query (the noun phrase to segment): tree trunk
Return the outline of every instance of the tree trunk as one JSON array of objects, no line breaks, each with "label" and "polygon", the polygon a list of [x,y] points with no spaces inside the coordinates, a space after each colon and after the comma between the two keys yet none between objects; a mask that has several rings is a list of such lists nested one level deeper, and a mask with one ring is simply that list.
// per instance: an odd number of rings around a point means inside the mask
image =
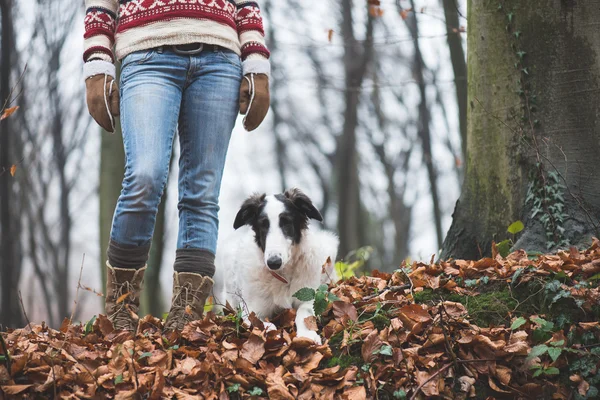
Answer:
[{"label": "tree trunk", "polygon": [[512,0],[497,2],[470,1],[468,6],[468,127],[466,171],[464,187],[453,216],[453,222],[444,244],[442,257],[476,258],[490,253],[491,242],[511,238],[506,228],[513,222],[520,219],[525,223],[525,230],[519,234],[515,247],[538,251],[570,245],[586,246],[593,235],[598,235],[600,211],[600,174],[595,173],[600,144],[600,57],[596,52],[600,45],[600,37],[597,33],[597,23],[600,19],[599,1],[581,2],[550,0],[527,2]]},{"label": "tree trunk", "polygon": [[[10,123],[10,118],[0,122],[0,252],[0,273],[1,291],[0,324],[13,327],[22,326],[22,317],[19,304],[18,287],[21,265],[21,261],[18,253],[20,233],[18,229],[19,224],[16,220],[19,216],[15,199],[14,184],[15,180],[9,172],[12,165],[18,163],[18,155],[12,153],[15,148],[11,140]],[[13,37],[12,5],[10,0],[0,0],[1,25],[1,58],[0,63],[3,67],[0,73],[0,104],[4,105],[11,93],[10,80],[12,68],[11,60]]]},{"label": "tree trunk", "polygon": [[467,127],[467,68],[460,30],[459,15],[457,0],[442,0],[447,28],[447,41],[455,80],[455,84],[457,103],[459,111],[459,125],[460,131],[462,155],[464,161],[466,157]]},{"label": "tree trunk", "polygon": [[361,247],[361,215],[360,184],[358,169],[359,160],[356,148],[356,131],[358,124],[358,111],[362,85],[368,65],[372,57],[373,26],[374,22],[370,14],[367,19],[366,36],[362,50],[360,42],[356,40],[353,29],[352,0],[342,0],[342,33],[345,45],[345,53],[343,58],[345,73],[345,88],[344,99],[345,105],[343,131],[338,140],[336,159],[338,206],[338,229],[340,241],[339,255],[343,258],[351,251]]},{"label": "tree trunk", "polygon": [[115,129],[115,133],[111,134],[104,131],[101,132],[100,178],[99,179],[99,194],[100,242],[102,291],[104,291],[106,286],[106,265],[107,257],[106,252],[109,242],[113,216],[117,201],[121,191],[122,184],[122,180],[124,173],[124,162],[125,158],[120,121],[117,118]]},{"label": "tree trunk", "polygon": [[[432,208],[437,241],[437,249],[442,248],[443,238],[441,221],[442,217],[437,178],[437,173],[432,154],[432,143],[430,127],[431,120],[426,91],[426,84],[424,80],[424,72],[425,66],[420,48],[418,24],[415,12],[409,14],[405,21],[413,40],[414,51],[413,74],[418,86],[420,97],[420,102],[418,108],[419,114],[417,128],[419,139],[420,138],[423,161],[426,166],[430,188],[430,192],[432,200]],[[414,1],[411,1],[412,8],[415,9]]]}]

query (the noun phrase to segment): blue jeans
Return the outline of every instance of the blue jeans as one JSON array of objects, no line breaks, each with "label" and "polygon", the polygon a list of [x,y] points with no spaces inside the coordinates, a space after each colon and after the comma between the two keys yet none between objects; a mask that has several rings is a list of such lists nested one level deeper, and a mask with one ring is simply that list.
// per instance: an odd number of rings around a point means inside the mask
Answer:
[{"label": "blue jeans", "polygon": [[175,132],[178,128],[181,152],[179,163],[179,226],[177,248],[204,249],[215,254],[218,230],[218,200],[226,155],[231,135],[239,109],[238,101],[242,72],[241,60],[235,53],[224,49],[210,49],[195,55],[182,56],[169,50],[151,49],[130,54],[123,59],[120,81],[120,111],[126,162],[122,189],[113,218],[111,240],[125,247],[149,246],[152,238],[158,207],[167,179]]}]

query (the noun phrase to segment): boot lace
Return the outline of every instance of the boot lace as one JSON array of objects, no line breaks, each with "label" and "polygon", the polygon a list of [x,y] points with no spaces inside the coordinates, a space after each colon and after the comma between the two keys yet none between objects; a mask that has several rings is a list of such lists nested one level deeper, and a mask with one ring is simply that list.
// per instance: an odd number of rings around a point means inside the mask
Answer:
[{"label": "boot lace", "polygon": [[126,281],[119,285],[117,289],[117,299],[121,298],[125,293],[129,293],[130,295],[122,301],[116,305],[114,313],[109,316],[109,319],[113,321],[115,328],[119,329],[131,325],[132,320],[129,308],[133,305],[129,299],[134,289],[130,282]]},{"label": "boot lace", "polygon": [[192,305],[202,302],[198,294],[200,290],[193,290],[191,283],[187,282],[179,288],[179,289],[176,293],[172,306],[174,315],[181,316],[177,324],[179,328],[182,328],[186,323],[190,321],[193,316],[193,309],[190,313],[186,312],[186,308],[188,305]]}]

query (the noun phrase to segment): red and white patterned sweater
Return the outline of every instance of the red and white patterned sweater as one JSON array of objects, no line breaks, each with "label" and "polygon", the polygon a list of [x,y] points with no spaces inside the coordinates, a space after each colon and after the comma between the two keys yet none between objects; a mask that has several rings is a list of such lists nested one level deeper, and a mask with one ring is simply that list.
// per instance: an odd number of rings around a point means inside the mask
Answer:
[{"label": "red and white patterned sweater", "polygon": [[[244,74],[251,72],[269,74],[269,52],[265,44],[262,19],[259,7],[256,1],[248,0],[85,0],[86,9],[83,60],[89,65],[89,60],[104,60],[105,68],[112,69],[107,63],[114,63],[115,59],[121,60],[129,53],[165,45],[187,44],[197,42],[222,46],[235,52],[243,58]],[[98,73],[97,61],[93,61],[96,67],[91,69]],[[88,70],[86,77],[91,75]]]}]

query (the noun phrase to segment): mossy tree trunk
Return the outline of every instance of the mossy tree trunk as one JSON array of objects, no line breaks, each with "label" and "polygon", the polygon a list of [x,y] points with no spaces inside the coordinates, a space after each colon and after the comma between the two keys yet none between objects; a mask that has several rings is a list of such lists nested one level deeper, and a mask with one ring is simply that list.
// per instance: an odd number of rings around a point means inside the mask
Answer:
[{"label": "mossy tree trunk", "polygon": [[[492,240],[515,239],[515,247],[538,251],[570,245],[587,245],[592,235],[598,235],[600,224],[600,174],[595,173],[600,147],[600,68],[599,1],[577,2],[571,0],[507,1],[468,0],[468,121],[466,175],[462,193],[455,210],[452,224],[443,247],[442,257],[477,258],[490,253]],[[517,219],[525,222],[525,230],[513,238],[506,228]]]}]

